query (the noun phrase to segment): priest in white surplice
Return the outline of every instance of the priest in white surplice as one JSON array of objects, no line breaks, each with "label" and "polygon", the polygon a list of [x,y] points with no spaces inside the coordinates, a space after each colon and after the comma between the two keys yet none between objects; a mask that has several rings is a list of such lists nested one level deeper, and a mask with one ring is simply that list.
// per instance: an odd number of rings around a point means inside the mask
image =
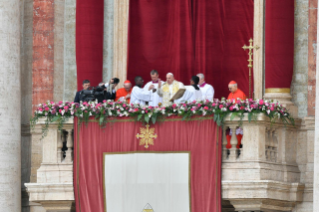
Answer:
[{"label": "priest in white surplice", "polygon": [[[160,80],[159,77],[158,71],[156,70],[152,70],[150,73],[152,81],[148,82],[144,87],[144,90],[148,90],[151,85],[153,85],[156,90],[158,89],[158,85]],[[159,103],[162,103],[162,97],[157,94],[159,93],[155,92],[153,93],[152,94],[151,101],[149,102],[149,106],[153,106],[154,107],[159,105]],[[165,82],[161,82],[162,84]]]},{"label": "priest in white surplice", "polygon": [[212,101],[214,97],[214,87],[213,89],[212,85],[206,83],[205,80],[204,74],[200,73],[196,75],[198,76],[200,81],[199,82],[199,86],[202,93],[202,98],[203,100],[207,100]]},{"label": "priest in white surplice", "polygon": [[199,77],[197,76],[193,76],[190,81],[191,83],[191,85],[189,86],[185,86],[186,89],[182,97],[176,100],[175,99],[175,103],[189,103],[195,101],[201,101],[202,99],[202,93],[198,85],[199,81]]},{"label": "priest in white surplice", "polygon": [[170,100],[176,93],[180,88],[184,88],[184,84],[175,80],[174,77],[175,76],[171,73],[168,73],[166,76],[166,82],[162,84],[160,80],[159,82],[158,89],[158,93],[163,99],[163,106],[166,107],[170,105]]},{"label": "priest in white surplice", "polygon": [[144,81],[141,76],[137,76],[136,78],[135,76],[135,85],[132,90],[130,103],[133,104],[139,104],[143,107],[146,103],[151,101],[151,99],[152,93],[156,91],[154,88],[154,86],[152,85],[147,89],[149,90],[144,90],[142,86],[143,86]]}]

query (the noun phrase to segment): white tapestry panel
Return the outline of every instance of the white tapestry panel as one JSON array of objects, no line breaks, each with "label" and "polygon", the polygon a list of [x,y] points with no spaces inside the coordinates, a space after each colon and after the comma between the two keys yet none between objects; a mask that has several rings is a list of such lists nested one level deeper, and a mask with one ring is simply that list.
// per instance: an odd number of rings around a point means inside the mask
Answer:
[{"label": "white tapestry panel", "polygon": [[145,209],[150,209],[144,211],[165,212],[190,212],[190,153],[174,152],[166,153],[121,153],[115,154],[104,153],[104,194],[107,212],[141,212]]}]

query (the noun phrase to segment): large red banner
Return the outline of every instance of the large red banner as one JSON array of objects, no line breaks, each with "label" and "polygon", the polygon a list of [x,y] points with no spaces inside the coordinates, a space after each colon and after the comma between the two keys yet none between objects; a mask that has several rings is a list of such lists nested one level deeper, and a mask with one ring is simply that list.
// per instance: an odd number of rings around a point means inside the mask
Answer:
[{"label": "large red banner", "polygon": [[159,1],[139,0],[136,1],[130,1],[129,10],[128,66],[127,73],[128,79],[133,80],[136,75],[140,75],[146,80],[150,80],[150,71],[154,69],[158,70],[162,80],[165,80],[166,73],[172,72],[177,80],[181,81],[185,84],[189,84],[192,75],[203,73],[208,83],[212,84],[215,89],[215,98],[225,97],[229,94],[228,87],[228,83],[232,80],[237,81],[239,87],[248,95],[249,91],[248,52],[242,49],[244,44],[249,45],[249,39],[253,37],[254,0],[202,0],[198,1],[190,0],[163,0]]},{"label": "large red banner", "polygon": [[77,118],[75,118],[74,134],[74,186],[76,206],[76,211],[81,212],[101,212],[105,211],[103,192],[103,153],[122,152],[178,152],[185,151],[190,152],[191,156],[190,166],[191,174],[190,180],[191,204],[191,212],[217,212],[221,211],[221,165],[222,143],[222,129],[214,122],[212,117],[202,117],[194,118],[190,121],[182,121],[180,118],[172,117],[161,123],[150,126],[158,137],[154,140],[154,144],[145,149],[145,144],[140,145],[140,140],[135,136],[140,132],[140,128],[146,128],[141,123],[137,123],[130,119],[115,119],[104,128],[101,128],[98,123],[92,120],[87,124],[80,124]]}]

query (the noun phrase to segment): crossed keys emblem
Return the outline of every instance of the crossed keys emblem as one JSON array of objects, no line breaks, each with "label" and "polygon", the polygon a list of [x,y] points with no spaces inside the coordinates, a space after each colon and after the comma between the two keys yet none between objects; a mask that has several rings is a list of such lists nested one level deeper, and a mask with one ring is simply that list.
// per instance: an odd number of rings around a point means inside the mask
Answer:
[{"label": "crossed keys emblem", "polygon": [[146,126],[145,128],[141,127],[140,130],[140,135],[139,132],[136,136],[137,139],[140,139],[140,141],[139,145],[146,145],[143,147],[148,148],[149,146],[150,145],[154,145],[154,139],[158,138],[156,134],[154,134],[155,130],[155,128],[148,128],[151,126],[147,125]]}]

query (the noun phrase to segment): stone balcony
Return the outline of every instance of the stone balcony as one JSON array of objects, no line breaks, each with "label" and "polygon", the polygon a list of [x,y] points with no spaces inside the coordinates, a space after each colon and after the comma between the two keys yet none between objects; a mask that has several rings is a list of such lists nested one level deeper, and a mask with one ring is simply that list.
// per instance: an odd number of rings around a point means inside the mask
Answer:
[{"label": "stone balcony", "polygon": [[[302,124],[300,120],[296,120],[296,126],[285,126],[280,122],[272,123],[265,115],[258,115],[256,120],[249,122],[245,115],[241,126],[243,130],[242,148],[236,149],[237,141],[235,134],[231,139],[232,148],[228,150],[226,148],[227,141],[225,136],[226,128],[230,127],[234,133],[236,128],[240,124],[238,119],[231,120],[227,117],[224,123],[222,177],[222,191],[223,211],[292,211],[300,203],[304,200],[303,194],[305,186],[301,178],[300,168],[306,164],[298,164],[297,157],[299,151],[297,147],[300,142],[300,132],[302,132]],[[47,136],[41,140],[42,128],[45,124],[44,120],[40,120],[32,133],[32,153],[31,182],[25,185],[29,194],[29,201],[39,203],[48,211],[74,211],[73,174],[73,118],[64,124],[63,131],[59,133],[57,124],[50,124]]]}]

